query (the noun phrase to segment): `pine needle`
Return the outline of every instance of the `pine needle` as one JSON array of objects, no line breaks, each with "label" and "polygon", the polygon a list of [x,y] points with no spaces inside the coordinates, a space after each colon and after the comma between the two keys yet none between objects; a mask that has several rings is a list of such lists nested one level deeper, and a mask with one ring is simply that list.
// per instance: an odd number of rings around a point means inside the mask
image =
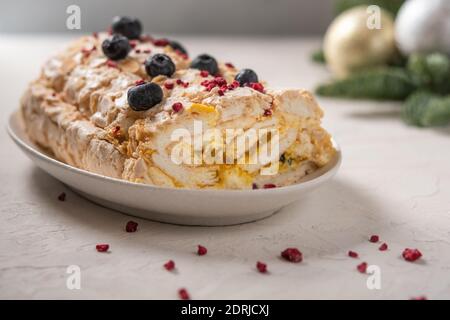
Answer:
[{"label": "pine needle", "polygon": [[419,91],[408,98],[403,107],[402,115],[405,122],[409,124],[423,127],[442,126],[446,125],[450,123],[450,96],[440,96],[436,94],[424,91]]},{"label": "pine needle", "polygon": [[381,100],[403,100],[416,90],[416,86],[410,78],[407,71],[401,68],[381,68],[361,72],[350,76],[341,80],[336,80],[330,83],[319,86],[316,90],[317,94],[323,96],[334,97],[357,98]]}]

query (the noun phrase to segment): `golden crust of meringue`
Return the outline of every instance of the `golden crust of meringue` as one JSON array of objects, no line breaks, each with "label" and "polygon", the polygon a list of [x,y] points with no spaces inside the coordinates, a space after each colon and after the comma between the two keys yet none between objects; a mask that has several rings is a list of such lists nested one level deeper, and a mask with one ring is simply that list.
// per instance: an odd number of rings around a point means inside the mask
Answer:
[{"label": "golden crust of meringue", "polygon": [[[136,182],[169,187],[246,189],[255,184],[262,186],[268,182],[280,186],[295,183],[308,173],[326,164],[335,154],[330,136],[321,126],[322,111],[311,94],[304,90],[281,90],[275,91],[268,89],[263,93],[248,87],[238,87],[223,91],[219,86],[206,91],[204,81],[213,81],[214,77],[201,75],[199,70],[189,69],[190,61],[168,47],[156,47],[150,42],[138,41],[126,59],[116,62],[109,62],[101,50],[101,43],[109,35],[101,34],[97,36],[86,36],[75,41],[64,51],[50,59],[43,67],[40,77],[30,84],[21,101],[21,107],[29,138],[52,152],[60,160],[77,167],[108,176]],[[222,145],[232,151],[231,163],[224,157],[224,163],[210,163],[176,164],[170,156],[177,145],[172,138],[173,130],[184,129],[191,134],[195,132],[194,121],[201,122],[203,130],[214,129],[222,133],[232,129],[237,129],[234,135]],[[271,165],[271,160],[253,165],[240,162],[249,155],[237,153],[232,144],[250,131],[261,128],[277,130],[279,137],[279,152],[275,159],[282,158],[276,175],[263,175],[261,171]],[[164,97],[161,103],[144,112],[133,111],[127,103],[127,90],[140,80],[155,82],[163,88]],[[155,53],[165,53],[174,61],[177,70],[171,78],[160,76],[150,80],[145,71],[144,62],[149,55]],[[228,84],[232,82],[237,70],[219,62],[220,72]],[[205,139],[203,147],[204,151],[216,150],[218,141]],[[177,113],[171,108],[175,102],[183,104],[183,109]],[[249,146],[255,149],[261,148],[260,140],[257,145]]]}]

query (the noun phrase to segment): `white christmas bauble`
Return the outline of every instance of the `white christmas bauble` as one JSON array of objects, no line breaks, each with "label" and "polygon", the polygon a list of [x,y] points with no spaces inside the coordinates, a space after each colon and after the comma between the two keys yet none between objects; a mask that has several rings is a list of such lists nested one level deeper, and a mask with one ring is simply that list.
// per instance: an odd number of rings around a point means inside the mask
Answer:
[{"label": "white christmas bauble", "polygon": [[396,20],[395,29],[395,33],[397,45],[403,54],[408,55],[414,53],[425,53],[438,52],[450,54],[450,0],[409,0],[401,7]]}]

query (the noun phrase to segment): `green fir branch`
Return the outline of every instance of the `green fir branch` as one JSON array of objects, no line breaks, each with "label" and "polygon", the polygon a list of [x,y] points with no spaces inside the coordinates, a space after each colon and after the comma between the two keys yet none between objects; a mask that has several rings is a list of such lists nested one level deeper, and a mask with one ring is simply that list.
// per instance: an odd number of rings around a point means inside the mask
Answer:
[{"label": "green fir branch", "polygon": [[442,96],[426,91],[419,91],[408,98],[403,107],[402,115],[405,122],[412,125],[424,127],[442,126],[450,124],[450,95]]},{"label": "green fir branch", "polygon": [[336,80],[330,83],[319,86],[316,90],[316,94],[323,96],[381,100],[403,100],[416,90],[417,88],[410,78],[406,70],[392,67],[393,68],[384,68],[368,70],[352,75],[347,78],[340,80]]}]

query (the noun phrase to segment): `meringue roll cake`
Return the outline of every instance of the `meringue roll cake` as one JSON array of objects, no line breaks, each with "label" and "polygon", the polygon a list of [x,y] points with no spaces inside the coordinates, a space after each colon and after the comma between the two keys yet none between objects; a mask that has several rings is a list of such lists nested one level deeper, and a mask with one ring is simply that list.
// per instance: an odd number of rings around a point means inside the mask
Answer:
[{"label": "meringue roll cake", "polygon": [[21,101],[21,109],[28,136],[33,142],[50,151],[58,159],[72,166],[102,175],[134,182],[167,187],[198,189],[247,189],[279,187],[294,184],[306,175],[327,164],[335,154],[330,135],[321,127],[322,111],[311,94],[304,90],[272,90],[264,85],[252,69],[237,69],[230,63],[221,63],[208,54],[199,55],[191,60],[183,46],[178,42],[142,35],[139,21],[125,17],[114,18],[111,31],[83,37],[75,41],[45,64],[38,79],[31,83]]}]

